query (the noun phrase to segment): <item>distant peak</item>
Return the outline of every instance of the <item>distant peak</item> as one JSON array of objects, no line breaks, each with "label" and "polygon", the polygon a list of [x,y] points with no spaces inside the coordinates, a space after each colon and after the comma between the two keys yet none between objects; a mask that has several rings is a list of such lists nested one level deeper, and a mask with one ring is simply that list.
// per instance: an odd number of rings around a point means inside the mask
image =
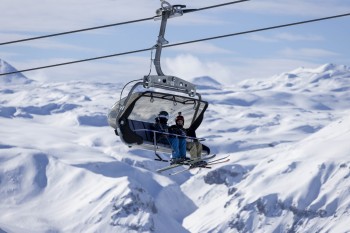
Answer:
[{"label": "distant peak", "polygon": [[329,70],[333,70],[337,68],[337,65],[336,65],[332,63],[328,63],[326,64],[325,64],[319,67],[318,69],[322,71],[320,72],[325,72]]},{"label": "distant peak", "polygon": [[341,70],[346,71],[350,70],[350,69],[348,66],[344,65],[339,65],[331,63],[327,63],[325,64],[315,68],[308,68],[300,67],[288,73],[292,74],[296,74],[297,75],[303,73],[313,73],[315,74],[324,73]]},{"label": "distant peak", "polygon": [[197,77],[193,79],[193,83],[200,89],[221,89],[222,86],[223,85],[211,77],[207,76],[200,76],[202,77]]},{"label": "distant peak", "polygon": [[[21,73],[17,73],[13,74],[5,75],[0,76],[0,83],[9,84],[27,84],[32,82],[34,80],[29,79]],[[1,59],[0,60],[0,74],[7,73],[17,72],[17,69],[16,69],[11,65],[5,61]]]}]

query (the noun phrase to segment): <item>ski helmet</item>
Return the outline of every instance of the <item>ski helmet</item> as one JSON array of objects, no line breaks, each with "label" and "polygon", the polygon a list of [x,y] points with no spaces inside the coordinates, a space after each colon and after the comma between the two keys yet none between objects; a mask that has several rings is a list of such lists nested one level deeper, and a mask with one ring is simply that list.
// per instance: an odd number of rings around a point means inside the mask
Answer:
[{"label": "ski helmet", "polygon": [[179,112],[177,118],[176,116],[175,122],[179,121],[177,120],[182,120],[184,124],[184,118],[181,114],[181,112]]},{"label": "ski helmet", "polygon": [[169,119],[169,115],[168,112],[164,111],[160,111],[158,115],[159,118],[164,118],[168,120]]}]

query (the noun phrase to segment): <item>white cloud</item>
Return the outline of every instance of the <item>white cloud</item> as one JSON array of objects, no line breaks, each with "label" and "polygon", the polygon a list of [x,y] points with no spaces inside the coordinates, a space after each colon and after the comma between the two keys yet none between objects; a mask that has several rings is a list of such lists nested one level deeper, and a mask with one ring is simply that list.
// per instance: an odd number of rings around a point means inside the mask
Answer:
[{"label": "white cloud", "polygon": [[[130,20],[141,19],[155,16],[156,9],[160,8],[160,1],[139,0],[132,3],[127,0],[117,0],[119,1],[103,0],[98,1],[92,0],[77,0],[73,1],[67,0],[56,1],[52,0],[27,0],[25,1],[17,0],[11,1],[4,1],[0,4],[2,9],[9,9],[1,11],[0,18],[2,24],[1,30],[7,31],[26,32],[58,32],[78,29],[83,28],[128,21]],[[226,22],[216,17],[199,12],[195,14],[187,14],[185,20],[180,20],[170,19],[173,24],[184,25],[192,24],[209,25],[222,24]],[[187,4],[189,9],[193,5],[198,5],[203,6],[207,4]]]},{"label": "white cloud", "polygon": [[268,36],[265,36],[257,34],[252,34],[247,37],[251,40],[262,42],[269,42],[288,41],[294,42],[297,41],[321,41],[325,39],[321,36],[320,35],[306,34],[279,33]]},{"label": "white cloud", "polygon": [[63,42],[56,41],[56,40],[47,39],[45,40],[36,40],[25,43],[19,44],[18,45],[22,47],[27,47],[39,49],[43,49],[48,50],[48,49],[53,50],[57,49],[61,51],[62,53],[62,50],[66,50],[71,52],[74,51],[80,51],[98,53],[102,53],[105,51],[104,50],[92,47],[86,47],[78,45],[74,45],[73,43],[69,43],[69,41]]},{"label": "white cloud", "polygon": [[253,12],[261,14],[265,14],[272,15],[270,14],[282,15],[286,15],[309,16],[324,16],[342,13],[349,12],[350,6],[348,3],[344,3],[344,1],[338,0],[318,1],[320,0],[266,0],[262,1],[251,1],[246,4],[242,4],[239,9],[246,11]]},{"label": "white cloud", "polygon": [[[279,58],[281,59],[261,58],[254,59],[246,58],[233,58],[226,60],[213,58],[208,60],[189,54],[182,54],[172,58],[166,58],[162,60],[163,67],[163,72],[167,75],[173,75],[186,80],[192,81],[194,77],[205,76],[210,76],[225,85],[231,85],[246,79],[261,79],[268,78],[281,73],[293,70],[299,67],[304,67],[315,68],[323,64],[321,63],[316,63],[303,60],[303,56],[287,59]],[[149,73],[150,61],[148,57],[135,57],[127,56],[125,57],[115,58],[106,60],[94,61],[59,67],[24,73],[29,78],[41,81],[47,81],[60,82],[76,80],[80,80],[102,82],[118,82],[125,83],[132,80],[141,79]],[[66,61],[61,59],[46,61],[39,60],[26,63],[16,64],[18,68],[22,68],[35,67],[44,64],[53,64]],[[155,74],[155,70],[152,66],[152,74]]]},{"label": "white cloud", "polygon": [[281,58],[277,59],[271,58],[249,59],[240,58],[235,60],[237,61],[232,61],[232,66],[231,68],[233,76],[239,81],[247,79],[265,79],[281,73],[290,71],[295,69],[299,67],[304,67],[315,68],[323,64],[310,62],[300,59],[285,59]]},{"label": "white cloud", "polygon": [[198,12],[198,13],[191,14],[187,14],[184,16],[180,17],[175,20],[170,19],[172,24],[174,24],[182,26],[186,26],[190,25],[194,26],[199,25],[213,26],[218,25],[226,25],[230,23],[226,20],[219,17],[217,17],[217,15],[214,16],[203,13]]},{"label": "white cloud", "polygon": [[219,47],[213,44],[205,42],[200,42],[198,43],[188,44],[180,46],[167,48],[167,49],[175,51],[179,51],[192,53],[195,54],[232,54],[232,51],[229,50],[221,47]]},{"label": "white cloud", "polygon": [[99,26],[108,23],[115,23],[121,20],[126,21],[126,20],[143,18],[152,16],[158,4],[155,4],[145,0],[139,1],[135,4],[130,4],[130,1],[125,0],[111,1],[103,0],[99,1],[91,0],[78,0],[74,1],[64,0],[59,1],[49,0],[27,0],[25,1],[17,0],[11,1],[3,1],[1,4],[2,9],[8,9],[1,12],[0,19],[2,26],[2,30],[15,31],[44,31],[49,32],[71,30],[83,27]]},{"label": "white cloud", "polygon": [[16,57],[17,55],[18,57],[18,53],[14,52],[1,52],[1,56],[0,58],[4,60],[9,60]]},{"label": "white cloud", "polygon": [[[11,1],[2,1],[1,6],[3,10],[0,15],[0,20],[2,24],[1,30],[9,31],[36,32],[57,32],[114,23],[130,20],[150,17],[155,15],[155,10],[160,7],[160,1],[139,0],[132,4],[127,0],[120,0],[116,1],[106,0],[94,1],[96,0],[77,0],[73,1],[67,0],[56,1],[52,0],[13,0]],[[326,1],[322,2],[314,0],[266,0],[262,1],[251,1],[189,14],[176,20],[171,19],[173,24],[178,24],[213,25],[234,23],[228,20],[227,13],[230,14],[230,20],[234,16],[233,11],[246,11],[260,14],[295,15],[303,15],[310,16],[335,14],[340,12],[344,13],[350,10],[350,5],[339,1]],[[211,1],[177,1],[176,4],[185,4],[189,8],[199,8],[218,4],[217,1]]]},{"label": "white cloud", "polygon": [[[125,57],[120,57],[107,59],[103,59],[96,61],[92,61],[50,68],[35,71],[25,72],[24,75],[31,79],[43,81],[61,82],[79,80],[102,82],[127,82],[136,79],[142,79],[144,75],[148,75],[150,62],[149,58],[143,57],[123,56]],[[8,62],[18,70],[46,65],[72,61],[74,59],[59,59],[44,60],[33,60],[25,62],[18,62],[14,63]]]},{"label": "white cloud", "polygon": [[248,39],[255,41],[264,42],[269,42],[269,43],[273,42],[277,42],[278,40],[277,41],[276,37],[272,36],[265,36],[258,34],[250,34],[248,37]]},{"label": "white cloud", "polygon": [[281,51],[280,50],[280,54],[289,57],[309,58],[316,57],[316,58],[323,57],[330,57],[340,55],[334,52],[322,49],[314,48],[303,48],[295,49],[287,48]]},{"label": "white cloud", "polygon": [[324,40],[324,38],[318,35],[302,34],[303,35],[299,34],[283,33],[279,33],[281,34],[277,34],[276,37],[277,38],[281,40],[292,41],[319,41]]},{"label": "white cloud", "polygon": [[202,60],[199,58],[189,54],[183,54],[171,59],[167,58],[166,60],[165,67],[166,74],[170,74],[190,81],[195,77],[208,75],[212,77],[223,84],[230,85],[234,84],[246,79],[262,79],[271,77],[277,74],[296,69],[303,66],[313,68],[323,64],[310,62],[300,59],[283,59],[259,58],[255,59],[243,58],[235,58],[228,60],[212,61],[214,60],[206,61]]},{"label": "white cloud", "polygon": [[191,80],[195,77],[204,76],[210,76],[220,81],[224,81],[231,76],[230,68],[217,62],[211,61],[201,61],[198,57],[188,54],[182,54],[172,58],[165,58],[165,66],[164,70],[166,74],[173,75],[186,80]]}]

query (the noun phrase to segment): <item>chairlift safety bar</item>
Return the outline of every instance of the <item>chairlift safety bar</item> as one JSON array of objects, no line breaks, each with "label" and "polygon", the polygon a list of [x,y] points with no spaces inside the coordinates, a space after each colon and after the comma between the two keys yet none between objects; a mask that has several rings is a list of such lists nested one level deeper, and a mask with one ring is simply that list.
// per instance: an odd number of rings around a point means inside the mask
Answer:
[{"label": "chairlift safety bar", "polygon": [[155,135],[158,133],[159,134],[167,135],[176,137],[180,137],[192,140],[192,141],[196,140],[200,141],[204,141],[207,139],[203,138],[199,138],[187,136],[184,136],[176,134],[168,133],[154,130],[144,129],[135,129],[137,130],[132,130],[136,132],[139,131],[141,131],[152,132],[154,136]]}]

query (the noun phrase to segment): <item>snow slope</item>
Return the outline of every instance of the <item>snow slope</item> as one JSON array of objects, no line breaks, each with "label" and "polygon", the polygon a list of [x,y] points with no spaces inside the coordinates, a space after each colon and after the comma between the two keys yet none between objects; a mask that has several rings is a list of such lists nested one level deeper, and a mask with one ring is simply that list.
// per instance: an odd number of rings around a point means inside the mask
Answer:
[{"label": "snow slope", "polygon": [[[107,123],[106,115],[109,109],[119,97],[122,84],[80,82],[74,81],[66,83],[40,83],[31,81],[20,75],[0,79],[0,232],[199,232],[350,232],[348,221],[350,210],[349,188],[350,166],[350,116],[350,69],[346,66],[327,64],[316,69],[301,68],[263,80],[248,80],[229,87],[224,87],[209,77],[193,79],[203,85],[198,89],[210,105],[198,134],[207,138],[206,144],[218,155],[231,154],[231,161],[209,170],[197,170],[176,176],[154,173],[156,169],[166,164],[154,161],[152,152],[132,150],[122,144]],[[2,60],[2,70],[7,67]]]}]

